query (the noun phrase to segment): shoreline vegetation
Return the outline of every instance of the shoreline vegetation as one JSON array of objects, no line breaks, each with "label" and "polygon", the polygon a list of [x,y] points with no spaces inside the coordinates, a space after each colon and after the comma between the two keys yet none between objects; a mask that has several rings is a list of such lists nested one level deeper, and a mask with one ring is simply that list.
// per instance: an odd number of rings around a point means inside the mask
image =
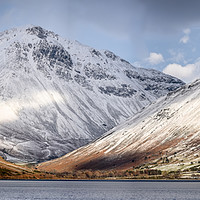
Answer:
[{"label": "shoreline vegetation", "polygon": [[20,171],[17,171],[0,167],[0,179],[3,180],[59,180],[200,180],[200,171],[193,171],[189,170],[183,171],[178,170],[176,171],[163,171],[155,169],[146,169],[121,170],[120,171],[114,170],[83,170],[67,172],[62,173],[50,172],[43,172],[33,169],[35,168],[29,167],[25,168]]},{"label": "shoreline vegetation", "polygon": [[[142,165],[125,170],[92,170],[88,169],[82,170],[74,170],[66,172],[59,173],[54,170],[50,172],[42,171],[37,169],[37,165],[33,164],[19,165],[11,163],[6,161],[0,156],[0,180],[8,179],[9,180],[13,179],[15,180],[19,179],[20,180],[200,180],[200,162],[192,162],[187,165],[181,165],[174,168],[174,164],[172,169],[170,169],[169,165],[153,164],[146,163],[145,165]],[[183,168],[177,168],[181,166]],[[160,169],[162,166],[162,170]]]}]

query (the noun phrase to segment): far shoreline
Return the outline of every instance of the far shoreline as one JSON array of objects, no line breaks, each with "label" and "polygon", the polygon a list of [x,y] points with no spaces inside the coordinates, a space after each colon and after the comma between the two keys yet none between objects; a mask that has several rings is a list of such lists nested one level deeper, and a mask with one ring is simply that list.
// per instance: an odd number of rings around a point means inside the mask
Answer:
[{"label": "far shoreline", "polygon": [[61,181],[65,182],[66,181],[71,182],[75,181],[76,182],[80,181],[81,182],[90,182],[88,181],[95,182],[200,182],[200,179],[0,179],[0,181],[31,181],[35,182],[39,181],[44,182],[54,182],[58,181],[63,182]]}]

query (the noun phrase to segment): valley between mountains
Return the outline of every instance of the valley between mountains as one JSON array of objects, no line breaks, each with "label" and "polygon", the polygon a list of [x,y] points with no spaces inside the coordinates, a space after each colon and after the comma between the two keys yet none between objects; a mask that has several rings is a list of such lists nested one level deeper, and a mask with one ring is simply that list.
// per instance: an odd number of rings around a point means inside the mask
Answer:
[{"label": "valley between mountains", "polygon": [[38,167],[40,170],[62,172],[81,170],[128,170],[141,169],[144,174],[144,170],[150,170],[173,171],[186,172],[185,177],[187,177],[187,171],[197,171],[197,177],[194,173],[192,178],[199,177],[200,161],[199,155],[200,149],[200,125],[199,121],[200,113],[200,82],[199,80],[191,84],[186,85],[175,91],[169,93],[125,122],[111,130],[94,142],[78,149],[60,158],[54,160],[39,164]]}]

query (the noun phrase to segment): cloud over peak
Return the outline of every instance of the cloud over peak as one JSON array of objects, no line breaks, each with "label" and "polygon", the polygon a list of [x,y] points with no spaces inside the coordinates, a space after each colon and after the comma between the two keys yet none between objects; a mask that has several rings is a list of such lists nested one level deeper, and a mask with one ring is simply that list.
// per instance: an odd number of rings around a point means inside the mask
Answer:
[{"label": "cloud over peak", "polygon": [[153,52],[151,54],[150,52],[149,58],[148,56],[147,61],[152,65],[156,65],[161,63],[164,62],[164,58],[163,58],[162,54]]},{"label": "cloud over peak", "polygon": [[200,64],[200,62],[197,62],[193,64],[188,64],[184,66],[175,63],[167,65],[164,69],[163,72],[170,75],[174,76],[186,82],[191,82],[198,78],[199,78]]}]

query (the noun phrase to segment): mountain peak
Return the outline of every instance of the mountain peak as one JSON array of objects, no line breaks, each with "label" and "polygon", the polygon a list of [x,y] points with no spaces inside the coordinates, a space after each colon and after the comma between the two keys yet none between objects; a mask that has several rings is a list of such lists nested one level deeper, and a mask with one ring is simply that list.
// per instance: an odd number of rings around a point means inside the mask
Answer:
[{"label": "mountain peak", "polygon": [[160,72],[137,68],[134,67],[110,51],[100,51],[73,41],[63,39],[53,32],[44,29],[39,26],[29,25],[24,27],[5,31],[0,37],[0,113],[7,113],[0,116],[0,136],[3,145],[0,149],[0,155],[9,160],[16,158],[22,161],[29,161],[38,162],[58,157],[83,145],[99,137],[107,131],[143,109],[158,98],[179,87],[185,83],[175,78],[164,74]]},{"label": "mountain peak", "polygon": [[42,39],[46,39],[48,36],[56,38],[58,37],[58,35],[51,31],[46,30],[43,28],[39,26],[32,26],[34,25],[30,26],[27,28],[26,29],[27,33],[30,34],[35,35],[39,38]]}]

